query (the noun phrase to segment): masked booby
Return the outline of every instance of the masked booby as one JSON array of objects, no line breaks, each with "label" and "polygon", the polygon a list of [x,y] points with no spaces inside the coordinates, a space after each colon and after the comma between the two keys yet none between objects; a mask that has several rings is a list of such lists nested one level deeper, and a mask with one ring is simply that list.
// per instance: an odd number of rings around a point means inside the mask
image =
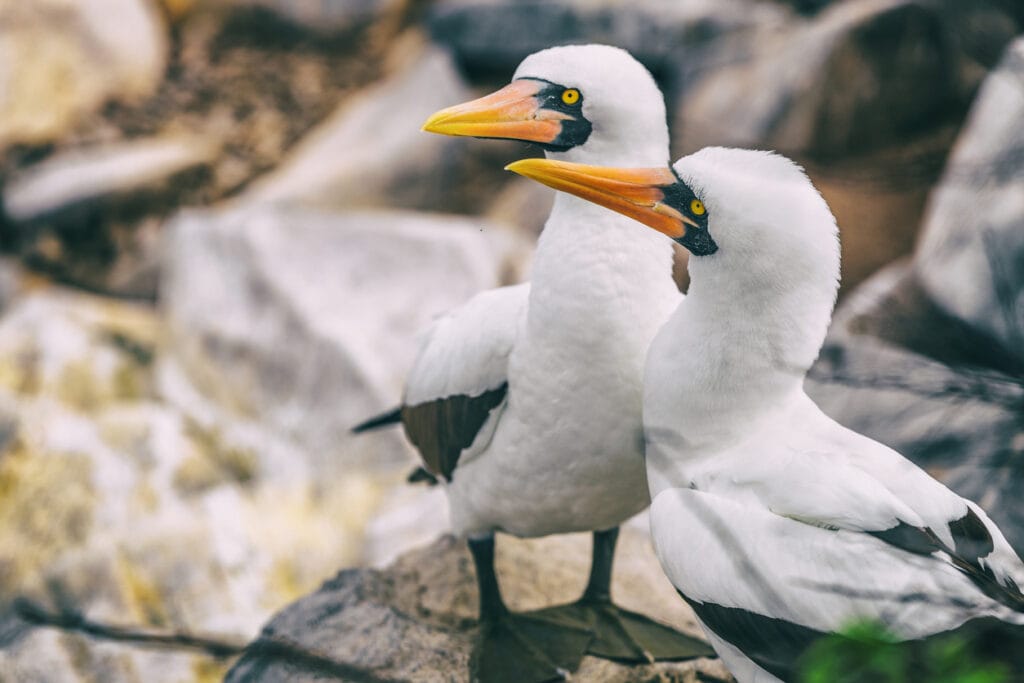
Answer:
[{"label": "masked booby", "polygon": [[[647,346],[681,298],[671,277],[672,247],[656,234],[638,236],[631,221],[569,195],[559,194],[540,238],[529,283],[485,292],[436,322],[427,333],[408,379],[401,408],[362,424],[356,430],[401,421],[429,471],[445,482],[455,533],[467,536],[479,583],[482,635],[471,664],[474,679],[523,682],[555,679],[576,668],[584,653],[627,661],[688,658],[713,654],[707,645],[611,603],[610,584],[618,525],[650,504],[642,452],[642,375]],[[663,97],[649,72],[625,51],[604,45],[556,47],[526,57],[509,85],[488,96],[438,112],[427,120],[423,130],[444,134],[527,141],[540,145],[551,159],[619,165],[667,165],[669,143]],[[580,601],[530,614],[511,614],[502,599],[493,564],[495,531],[526,537],[594,530],[591,576]]]},{"label": "masked booby", "polygon": [[1024,565],[980,506],[961,498],[892,449],[841,426],[823,413],[802,390],[805,375],[821,349],[836,298],[840,260],[837,225],[827,205],[797,164],[772,153],[710,147],[678,161],[673,168],[611,169],[537,160],[516,161],[509,169],[632,217],[691,250],[689,292],[652,343],[646,366],[643,411],[653,539],[664,571],[697,615],[719,655],[741,683],[795,681],[797,660],[813,643],[860,620],[877,620],[903,641],[917,641],[975,625],[1014,645],[1001,652],[1023,676]]}]

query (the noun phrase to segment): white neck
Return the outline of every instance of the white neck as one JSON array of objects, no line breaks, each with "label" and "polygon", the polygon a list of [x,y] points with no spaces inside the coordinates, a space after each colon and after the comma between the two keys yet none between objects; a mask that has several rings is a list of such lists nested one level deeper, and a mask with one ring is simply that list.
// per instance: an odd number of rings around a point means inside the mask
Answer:
[{"label": "white neck", "polygon": [[671,276],[672,251],[670,242],[637,223],[572,196],[559,194],[540,240],[532,269],[530,297],[527,315],[527,333],[517,346],[517,356],[537,367],[566,368],[579,365],[587,370],[582,374],[597,373],[607,376],[598,382],[606,393],[627,391],[634,394],[638,419],[643,368],[648,346],[681,297]]},{"label": "white neck", "polygon": [[535,306],[569,298],[579,305],[588,302],[600,310],[635,307],[649,301],[665,300],[665,294],[677,292],[671,277],[672,250],[670,241],[632,220],[565,193],[558,193],[549,218],[540,237],[531,276],[534,290],[550,292],[552,296],[531,302],[531,317]]},{"label": "white neck", "polygon": [[803,381],[820,348],[831,314],[830,290],[793,278],[786,283],[748,259],[741,268],[728,266],[725,255],[690,258],[691,285],[687,296],[658,334],[649,354],[645,381],[644,418],[652,496],[669,479],[676,485],[689,485],[679,481],[678,472],[685,471],[687,462],[720,452],[748,437],[769,421],[777,419],[803,397]]}]

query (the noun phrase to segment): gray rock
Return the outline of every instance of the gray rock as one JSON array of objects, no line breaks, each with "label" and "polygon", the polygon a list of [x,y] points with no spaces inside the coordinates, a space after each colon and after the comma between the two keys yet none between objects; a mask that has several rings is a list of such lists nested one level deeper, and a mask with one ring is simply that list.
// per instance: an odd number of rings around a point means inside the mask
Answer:
[{"label": "gray rock", "polygon": [[402,4],[401,0],[214,0],[210,4],[219,4],[237,7],[255,7],[269,10],[282,17],[311,29],[332,31],[360,27],[391,12],[400,11]]},{"label": "gray rock", "polygon": [[392,56],[395,63],[389,78],[348,99],[331,117],[303,138],[278,169],[255,182],[243,197],[246,201],[294,203],[329,207],[378,206],[409,208],[444,208],[444,198],[448,196],[458,151],[466,149],[451,138],[425,133],[419,130],[427,117],[437,110],[472,97],[445,50],[427,45],[415,38],[408,38]]},{"label": "gray rock", "polygon": [[[673,125],[676,152],[683,153],[711,144],[773,148],[791,155],[826,159],[867,153],[948,124],[965,110],[984,73],[965,52],[967,42],[951,40],[975,19],[972,12],[992,16],[989,8],[951,9],[943,5],[913,0],[863,0],[833,4],[812,19],[795,20],[785,27],[768,26],[748,35],[726,35],[695,52],[682,49],[676,59],[681,69]],[[1013,37],[1013,20],[998,13],[1000,20],[983,38],[990,45]]]},{"label": "gray rock", "polygon": [[[446,536],[428,548],[407,554],[386,570],[345,570],[319,590],[297,601],[275,616],[224,680],[228,683],[260,683],[319,680],[327,677],[342,681],[360,680],[354,672],[368,672],[379,678],[415,682],[468,680],[468,661],[476,629],[477,596],[471,560],[463,543]],[[498,544],[497,568],[507,600],[514,609],[532,609],[577,598],[585,582],[589,552],[587,534],[526,541],[501,536]],[[645,534],[624,528],[617,557],[614,591],[618,602],[694,634],[700,633],[692,614],[662,573]],[[732,680],[719,660],[708,660],[631,667],[587,657],[572,678],[582,681],[630,683],[664,680],[687,682]]]},{"label": "gray rock", "polygon": [[124,199],[126,195],[164,183],[179,173],[210,162],[218,152],[217,146],[203,139],[181,136],[138,140],[90,148],[77,148],[48,158],[44,161],[21,170],[6,182],[2,191],[3,205],[7,218],[19,224],[36,222],[78,209],[84,204],[111,198]]},{"label": "gray rock", "polygon": [[962,321],[956,320],[931,303],[908,264],[897,264],[881,271],[858,288],[838,310],[824,348],[807,381],[807,390],[825,412],[843,424],[896,449],[960,494],[979,503],[999,525],[1018,552],[1024,552],[1024,508],[1019,503],[1019,493],[1024,483],[1019,461],[1024,449],[1024,428],[1020,419],[1024,398],[1024,374],[1011,356]]},{"label": "gray rock", "polygon": [[189,136],[168,136],[67,150],[14,173],[2,191],[2,204],[13,239],[23,260],[61,280],[91,289],[130,297],[153,298],[158,277],[158,235],[163,222],[152,212],[166,211],[180,186],[202,182],[218,153],[218,146],[205,139]]},{"label": "gray rock", "polygon": [[39,630],[4,615],[4,607],[26,597],[54,614],[74,613],[130,629],[198,633],[240,643],[252,637],[270,612],[321,581],[335,567],[359,559],[363,527],[372,508],[374,482],[358,477],[333,492],[345,496],[344,504],[315,492],[304,459],[265,438],[255,443],[241,441],[227,423],[209,429],[158,400],[153,392],[152,361],[161,325],[152,309],[52,288],[24,293],[0,317],[0,575],[0,676],[35,681],[147,680],[155,683],[196,680],[198,670],[216,671],[217,664],[196,650],[171,653],[95,641],[49,629]]},{"label": "gray rock", "polygon": [[354,469],[391,469],[411,456],[399,429],[352,438],[348,430],[363,418],[396,405],[417,347],[416,336],[436,315],[460,304],[479,291],[513,279],[526,249],[512,233],[481,220],[391,211],[337,214],[256,205],[223,212],[188,212],[176,219],[170,229],[161,301],[169,323],[169,354],[200,393],[235,416],[258,422],[300,445],[322,484],[327,487]]},{"label": "gray rock", "polygon": [[1000,66],[986,79],[947,165],[943,178],[931,197],[914,269],[929,295],[942,309],[1000,345],[1003,353],[1012,355],[1020,368],[1024,363],[1024,171],[1024,39],[1017,39],[1008,50]]},{"label": "gray rock", "polygon": [[169,42],[157,8],[147,0],[98,0],[86,3],[68,2],[64,0],[40,0],[30,3],[7,2],[0,5],[0,93],[0,151],[15,142],[39,144],[56,139],[82,117],[110,98],[128,99],[146,96],[157,86],[164,72]]},{"label": "gray rock", "polygon": [[18,294],[21,288],[22,274],[19,265],[10,258],[0,259],[0,314],[12,303]]},{"label": "gray rock", "polygon": [[507,77],[527,55],[554,45],[578,43],[602,43],[626,48],[657,75],[666,75],[668,59],[680,45],[698,44],[713,36],[758,24],[778,21],[787,13],[777,6],[744,0],[677,2],[673,0],[642,0],[626,4],[609,0],[445,0],[433,6],[427,19],[433,39],[452,48],[463,68],[473,75]]}]

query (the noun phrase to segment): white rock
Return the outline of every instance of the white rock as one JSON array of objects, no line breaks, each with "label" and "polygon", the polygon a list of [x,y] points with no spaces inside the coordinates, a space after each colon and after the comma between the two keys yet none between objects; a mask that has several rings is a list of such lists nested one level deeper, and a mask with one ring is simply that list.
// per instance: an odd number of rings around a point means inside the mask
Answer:
[{"label": "white rock", "polygon": [[162,79],[167,57],[168,39],[158,9],[148,0],[38,0],[0,0],[0,150],[14,142],[41,143],[59,136],[82,115],[91,111],[110,98],[133,98],[148,95]]},{"label": "white rock", "polygon": [[422,132],[420,128],[429,115],[439,109],[469,99],[471,95],[445,50],[420,43],[413,39],[399,46],[398,62],[387,79],[350,98],[330,117],[301,141],[277,170],[254,183],[243,199],[268,202],[283,202],[335,207],[367,206],[416,207],[438,206],[436,196],[447,191],[446,176],[456,160],[447,150],[458,149],[451,138]]},{"label": "white rock", "polygon": [[950,157],[942,180],[930,199],[924,222],[923,234],[914,268],[931,297],[947,312],[1001,343],[1002,347],[1024,363],[1024,176],[1021,172],[1024,139],[1024,39],[1018,38],[1008,49],[1000,66],[986,79]]},{"label": "white rock", "polygon": [[202,634],[239,642],[252,638],[271,612],[362,557],[364,530],[386,487],[396,486],[397,478],[350,474],[327,489],[317,486],[307,458],[292,445],[251,424],[201,423],[151,394],[152,349],[162,330],[156,314],[147,308],[54,289],[23,294],[0,319],[0,485],[0,675],[35,681],[143,680],[156,683],[204,680],[223,674],[211,660],[196,653],[147,650],[50,631],[18,628],[4,609],[17,597],[27,597],[56,613],[67,606],[93,620],[135,629]]},{"label": "white rock", "polygon": [[256,205],[224,212],[186,212],[171,223],[161,300],[169,325],[168,352],[198,390],[226,411],[277,431],[310,455],[309,465],[326,486],[354,470],[391,470],[411,457],[400,428],[353,438],[348,429],[375,412],[398,404],[405,375],[417,349],[417,334],[437,315],[460,304],[482,289],[498,286],[520,260],[522,244],[508,231],[482,221],[441,215],[388,211],[334,214]]},{"label": "white rock", "polygon": [[140,140],[94,148],[78,148],[50,158],[20,172],[3,187],[3,205],[8,216],[15,221],[28,221],[83,201],[111,195],[127,193],[165,180],[184,170],[212,161],[217,152],[216,146],[198,138],[175,137]]}]

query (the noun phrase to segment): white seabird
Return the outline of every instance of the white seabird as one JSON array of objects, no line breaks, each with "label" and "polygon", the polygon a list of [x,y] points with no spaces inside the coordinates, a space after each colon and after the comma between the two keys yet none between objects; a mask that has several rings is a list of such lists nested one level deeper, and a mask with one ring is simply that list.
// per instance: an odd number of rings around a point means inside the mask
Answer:
[{"label": "white seabird", "polygon": [[766,152],[709,148],[679,160],[672,169],[608,169],[538,160],[515,162],[509,169],[630,216],[676,240],[691,251],[689,293],[651,344],[645,376],[644,420],[652,534],[664,571],[696,613],[716,649],[740,683],[794,680],[798,658],[816,641],[859,620],[878,620],[900,640],[915,641],[975,625],[1014,645],[1001,653],[1018,668],[1024,643],[1024,565],[983,509],[946,488],[898,453],[831,420],[804,394],[803,381],[823,342],[836,298],[839,274],[839,247],[834,217],[803,171],[788,159]]},{"label": "white seabird", "polygon": [[[559,194],[540,238],[529,283],[484,292],[436,322],[428,332],[408,379],[402,407],[356,428],[363,429],[401,420],[430,472],[445,481],[455,533],[468,537],[477,572],[481,599],[482,638],[472,662],[473,675],[486,680],[545,681],[576,668],[584,652],[621,660],[679,659],[712,654],[708,645],[611,604],[611,569],[618,525],[650,504],[642,450],[642,367],[651,339],[681,298],[671,276],[671,244],[656,235],[638,235],[631,221],[569,195]],[[668,163],[668,141],[664,100],[651,74],[625,51],[601,45],[557,47],[531,55],[519,66],[510,85],[486,97],[436,113],[423,129],[448,134],[530,141],[542,145],[550,158],[579,162],[647,166]],[[595,530],[590,581],[580,601],[527,616],[509,613],[502,600],[493,568],[495,530],[523,537]]]}]

